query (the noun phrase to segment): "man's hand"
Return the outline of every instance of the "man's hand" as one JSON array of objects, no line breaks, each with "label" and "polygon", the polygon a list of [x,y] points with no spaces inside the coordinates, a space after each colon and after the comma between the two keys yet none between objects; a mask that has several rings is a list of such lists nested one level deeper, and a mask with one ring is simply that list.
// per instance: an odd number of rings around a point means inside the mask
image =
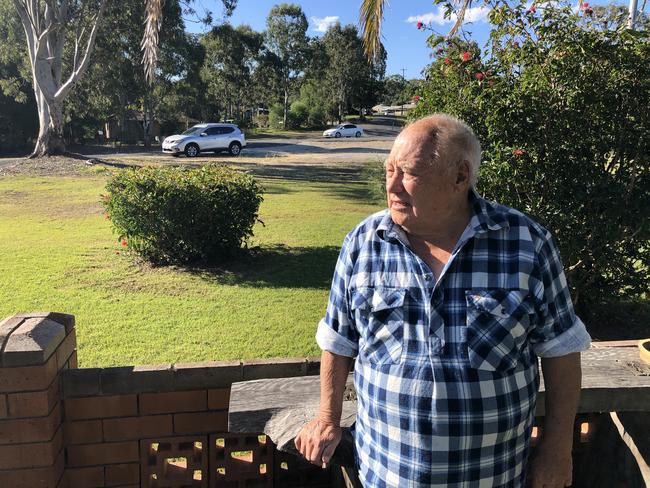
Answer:
[{"label": "man's hand", "polygon": [[562,488],[571,486],[572,482],[572,459],[570,447],[568,451],[550,443],[545,443],[542,441],[538,446],[531,460],[528,472],[528,486],[531,488]]},{"label": "man's hand", "polygon": [[328,464],[335,450],[341,439],[342,433],[341,427],[335,424],[317,417],[313,420],[304,426],[294,440],[297,450],[309,461],[314,464],[324,467]]}]

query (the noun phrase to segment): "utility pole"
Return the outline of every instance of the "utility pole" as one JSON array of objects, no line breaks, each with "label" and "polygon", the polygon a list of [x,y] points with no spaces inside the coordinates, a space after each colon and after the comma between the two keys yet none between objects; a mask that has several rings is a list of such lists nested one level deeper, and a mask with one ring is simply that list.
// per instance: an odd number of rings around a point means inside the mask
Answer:
[{"label": "utility pole", "polygon": [[[404,82],[404,86],[406,89],[405,71],[407,70],[404,68],[401,69],[402,73],[402,77]],[[404,101],[402,97],[401,112],[401,116],[405,115],[404,114]],[[633,1],[637,1],[635,0],[630,0]]]}]

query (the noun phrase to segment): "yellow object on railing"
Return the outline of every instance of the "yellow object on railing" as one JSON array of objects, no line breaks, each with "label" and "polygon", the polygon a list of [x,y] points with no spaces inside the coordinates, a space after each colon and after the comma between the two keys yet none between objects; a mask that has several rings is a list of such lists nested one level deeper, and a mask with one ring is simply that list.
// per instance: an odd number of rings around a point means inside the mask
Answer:
[{"label": "yellow object on railing", "polygon": [[650,339],[644,339],[639,341],[638,345],[639,349],[639,353],[641,360],[648,364],[650,364]]}]

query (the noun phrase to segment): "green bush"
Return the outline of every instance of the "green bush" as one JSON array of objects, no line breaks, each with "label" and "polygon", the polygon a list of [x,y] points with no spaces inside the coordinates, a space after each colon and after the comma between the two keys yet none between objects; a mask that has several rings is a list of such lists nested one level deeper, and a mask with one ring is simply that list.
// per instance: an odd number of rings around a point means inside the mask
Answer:
[{"label": "green bush", "polygon": [[534,217],[554,234],[561,251],[574,299],[583,312],[592,302],[602,303],[617,297],[636,297],[647,289],[650,277],[650,150],[648,135],[650,130],[650,47],[646,22],[635,31],[626,30],[624,20],[610,28],[603,27],[604,10],[586,7],[575,13],[570,5],[555,7],[550,2],[529,8],[524,1],[514,4],[498,0],[491,2],[489,52],[483,54],[476,44],[432,35],[429,39],[435,61],[427,68],[427,79],[420,91],[421,98],[411,117],[416,118],[435,112],[446,112],[465,120],[478,134],[484,150],[478,190],[489,198],[519,209]]},{"label": "green bush", "polygon": [[207,165],[198,169],[164,168],[145,168],[125,170],[110,180],[106,187],[107,194],[103,198],[104,207],[122,244],[153,263],[162,264],[175,263],[179,264],[196,263],[214,264],[235,256],[247,242],[252,233],[253,226],[258,219],[258,210],[262,199],[262,189],[252,176],[222,165]]},{"label": "green bush", "polygon": [[297,128],[307,124],[309,113],[309,109],[305,103],[301,101],[294,101],[290,106],[290,110],[289,114],[291,119],[291,123],[292,127]]},{"label": "green bush", "polygon": [[275,129],[279,128],[283,128],[283,121],[284,113],[283,104],[277,104],[272,105],[269,112],[268,121],[269,127]]}]

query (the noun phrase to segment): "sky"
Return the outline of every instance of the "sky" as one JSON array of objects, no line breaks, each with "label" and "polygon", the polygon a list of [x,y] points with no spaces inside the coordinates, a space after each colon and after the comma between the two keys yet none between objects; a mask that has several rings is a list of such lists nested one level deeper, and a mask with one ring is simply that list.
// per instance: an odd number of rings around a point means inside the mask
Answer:
[{"label": "sky", "polygon": [[[452,22],[444,18],[441,7],[433,4],[432,0],[393,0],[386,3],[382,28],[382,41],[388,53],[386,75],[402,74],[408,79],[421,78],[423,69],[430,63],[431,50],[427,47],[426,40],[431,31],[418,30],[415,23],[419,20],[438,33],[445,34],[451,29]],[[352,24],[359,26],[358,11],[361,0],[306,0],[293,2],[301,6],[309,22],[308,35],[312,37],[322,35],[326,30],[328,25],[337,21],[343,25]],[[233,25],[247,24],[257,31],[265,30],[266,17],[273,6],[282,2],[279,0],[238,0],[237,6],[229,22]],[[477,41],[480,47],[484,46],[489,34],[489,25],[486,20],[488,11],[479,1],[473,3],[477,6],[470,9],[466,15],[465,30],[470,32],[473,39]],[[215,20],[219,19],[223,11],[223,4],[218,0],[196,0],[194,6],[199,12],[203,6],[213,12]],[[202,32],[202,28],[195,24],[187,22],[187,30],[191,32]],[[591,0],[591,4],[604,4],[609,2],[601,0]],[[620,0],[615,3],[628,4]],[[289,4],[292,0],[283,0]]]}]

